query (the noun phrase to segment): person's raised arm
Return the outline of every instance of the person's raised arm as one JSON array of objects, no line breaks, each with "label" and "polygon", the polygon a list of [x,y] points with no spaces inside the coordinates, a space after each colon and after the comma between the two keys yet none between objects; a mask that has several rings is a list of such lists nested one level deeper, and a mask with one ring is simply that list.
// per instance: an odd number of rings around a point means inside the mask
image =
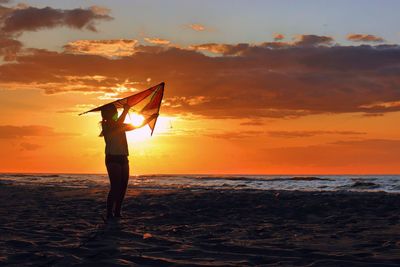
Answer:
[{"label": "person's raised arm", "polygon": [[124,129],[125,131],[129,131],[134,130],[140,128],[144,126],[157,117],[160,114],[154,114],[152,115],[146,119],[145,119],[141,125],[137,126],[136,127],[130,124],[124,124]]},{"label": "person's raised arm", "polygon": [[129,105],[125,104],[124,107],[124,109],[122,113],[119,118],[118,117],[117,123],[123,123],[125,119],[127,114],[128,114],[130,107]]}]

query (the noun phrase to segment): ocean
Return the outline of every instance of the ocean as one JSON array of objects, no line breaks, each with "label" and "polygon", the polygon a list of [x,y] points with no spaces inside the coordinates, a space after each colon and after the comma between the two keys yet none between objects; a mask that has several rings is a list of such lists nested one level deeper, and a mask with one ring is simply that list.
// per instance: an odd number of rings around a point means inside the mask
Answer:
[{"label": "ocean", "polygon": [[[267,190],[287,190],[310,191],[358,191],[400,193],[400,175],[290,175],[139,175],[130,177],[130,188],[151,189],[193,189],[225,189],[244,190],[248,189]],[[104,187],[108,187],[108,176],[104,174],[32,174],[4,173],[0,175],[0,186],[5,184],[12,185],[34,185],[52,187],[89,188]]]}]

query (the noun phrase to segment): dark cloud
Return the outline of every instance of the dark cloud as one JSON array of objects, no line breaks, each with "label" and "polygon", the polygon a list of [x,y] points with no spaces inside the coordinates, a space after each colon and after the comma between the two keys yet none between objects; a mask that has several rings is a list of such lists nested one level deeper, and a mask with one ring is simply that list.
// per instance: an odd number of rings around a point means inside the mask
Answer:
[{"label": "dark cloud", "polygon": [[2,24],[1,31],[8,34],[19,33],[25,31],[35,31],[40,29],[57,27],[58,26],[65,26],[77,29],[87,29],[91,31],[96,31],[95,23],[100,20],[109,20],[112,18],[99,7],[93,7],[86,9],[79,8],[68,10],[54,9],[50,7],[41,8],[29,7],[20,9],[12,9],[1,17]]},{"label": "dark cloud", "polygon": [[48,136],[71,136],[76,134],[66,133],[61,133],[55,132],[53,128],[47,126],[39,125],[16,126],[8,125],[0,125],[0,139],[10,139],[24,137]]},{"label": "dark cloud", "polygon": [[334,40],[333,38],[328,36],[308,35],[298,35],[294,44],[296,46],[301,46],[310,47],[324,45],[330,45],[332,44]]},{"label": "dark cloud", "polygon": [[288,48],[297,48],[295,47],[304,48],[310,48],[324,46],[329,46],[333,44],[334,39],[328,36],[308,35],[298,35],[293,42],[282,42],[278,41],[270,42],[265,42],[258,45],[254,45],[246,43],[232,44],[226,44],[210,43],[195,45],[190,46],[190,48],[198,51],[205,51],[217,54],[227,55],[242,56],[260,49],[271,48],[269,49]]},{"label": "dark cloud", "polygon": [[381,37],[369,34],[348,34],[346,39],[354,42],[384,42],[384,39]]},{"label": "dark cloud", "polygon": [[18,52],[20,51],[22,47],[22,43],[16,40],[7,38],[0,38],[0,55],[3,56],[5,61],[10,61],[15,59]]},{"label": "dark cloud", "polygon": [[308,67],[317,69],[335,71],[349,71],[353,70],[358,71],[378,71],[382,74],[391,74],[388,68],[399,67],[400,53],[400,46],[396,45],[380,45],[376,46],[363,45],[359,46],[337,46],[329,48],[320,48],[317,53],[311,53],[302,59],[302,63]]},{"label": "dark cloud", "polygon": [[[106,8],[98,6],[93,6],[87,9],[79,8],[69,10],[55,9],[51,8],[51,7],[39,8],[28,6],[24,4],[19,4],[15,7],[10,7],[0,6],[0,56],[2,56],[5,61],[11,61],[15,59],[17,54],[22,50],[23,46],[21,42],[15,39],[24,31],[36,31],[41,29],[58,27],[59,26],[64,26],[76,29],[85,29],[96,32],[95,23],[102,20],[109,20],[113,18],[109,15],[110,10]],[[7,1],[0,1],[0,5],[9,2]]]},{"label": "dark cloud", "polygon": [[229,45],[219,44],[225,49],[222,56],[208,56],[194,50],[153,46],[136,46],[134,54],[113,59],[100,56],[52,52],[44,50],[31,50],[32,53],[17,57],[17,62],[0,65],[0,85],[5,87],[17,84],[29,84],[33,88],[43,89],[48,94],[71,91],[119,93],[117,87],[122,85],[128,89],[125,94],[135,89],[145,89],[151,84],[147,81],[150,77],[153,85],[164,80],[167,84],[163,112],[172,113],[191,113],[210,117],[229,118],[249,118],[253,119],[262,117],[287,118],[324,113],[338,113],[359,112],[369,114],[380,114],[400,110],[400,77],[400,47],[387,45],[369,46],[328,46],[324,45],[304,46],[291,45],[286,47],[272,48],[262,44],[256,46],[248,44]]}]

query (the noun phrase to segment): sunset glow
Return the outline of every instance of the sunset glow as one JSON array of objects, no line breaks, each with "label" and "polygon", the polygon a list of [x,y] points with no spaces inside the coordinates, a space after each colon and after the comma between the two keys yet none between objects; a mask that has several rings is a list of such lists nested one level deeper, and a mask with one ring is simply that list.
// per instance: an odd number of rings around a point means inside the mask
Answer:
[{"label": "sunset glow", "polygon": [[[104,139],[99,137],[100,113],[77,116],[82,112],[141,91],[165,81],[165,93],[153,137],[148,126],[127,133],[133,174],[152,173],[207,173],[289,174],[399,173],[398,156],[400,149],[400,103],[398,70],[400,65],[400,36],[396,27],[398,16],[394,11],[400,3],[392,2],[391,8],[376,1],[363,2],[364,13],[356,12],[359,5],[347,3],[345,9],[342,2],[304,1],[303,5],[289,1],[242,1],[186,1],[184,6],[181,1],[94,1],[37,1],[20,4],[3,0],[4,16],[0,23],[0,55],[2,59],[0,67],[0,118],[1,172],[39,172],[104,173]],[[138,127],[143,121],[143,116],[132,111],[125,121]],[[383,18],[374,24],[370,17]],[[83,17],[76,17],[78,11]]]},{"label": "sunset glow", "polygon": [[141,125],[143,123],[144,119],[145,118],[141,115],[136,113],[130,113],[126,118],[125,123],[127,123],[131,124],[136,127]]},{"label": "sunset glow", "polygon": [[[147,126],[146,126],[127,132],[128,142],[136,143],[148,140],[151,138],[151,129]],[[157,123],[154,132],[155,135],[166,135],[171,134],[167,132],[169,132],[172,128],[172,122],[177,119],[170,117],[158,116]],[[131,113],[125,118],[125,123],[131,124],[134,126],[141,126],[144,120],[143,116],[136,113]]]}]

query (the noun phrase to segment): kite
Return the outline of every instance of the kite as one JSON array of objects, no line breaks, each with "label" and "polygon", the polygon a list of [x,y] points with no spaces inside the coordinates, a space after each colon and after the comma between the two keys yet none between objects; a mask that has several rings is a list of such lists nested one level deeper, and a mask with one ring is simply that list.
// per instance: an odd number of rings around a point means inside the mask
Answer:
[{"label": "kite", "polygon": [[156,124],[163,96],[165,83],[163,82],[161,83],[141,92],[135,94],[106,104],[95,108],[91,110],[78,114],[81,115],[86,114],[86,113],[99,111],[105,106],[110,104],[114,104],[116,108],[122,108],[126,104],[130,106],[133,111],[143,116],[145,119],[155,115],[154,119],[147,123],[151,130],[151,135],[152,135]]}]

